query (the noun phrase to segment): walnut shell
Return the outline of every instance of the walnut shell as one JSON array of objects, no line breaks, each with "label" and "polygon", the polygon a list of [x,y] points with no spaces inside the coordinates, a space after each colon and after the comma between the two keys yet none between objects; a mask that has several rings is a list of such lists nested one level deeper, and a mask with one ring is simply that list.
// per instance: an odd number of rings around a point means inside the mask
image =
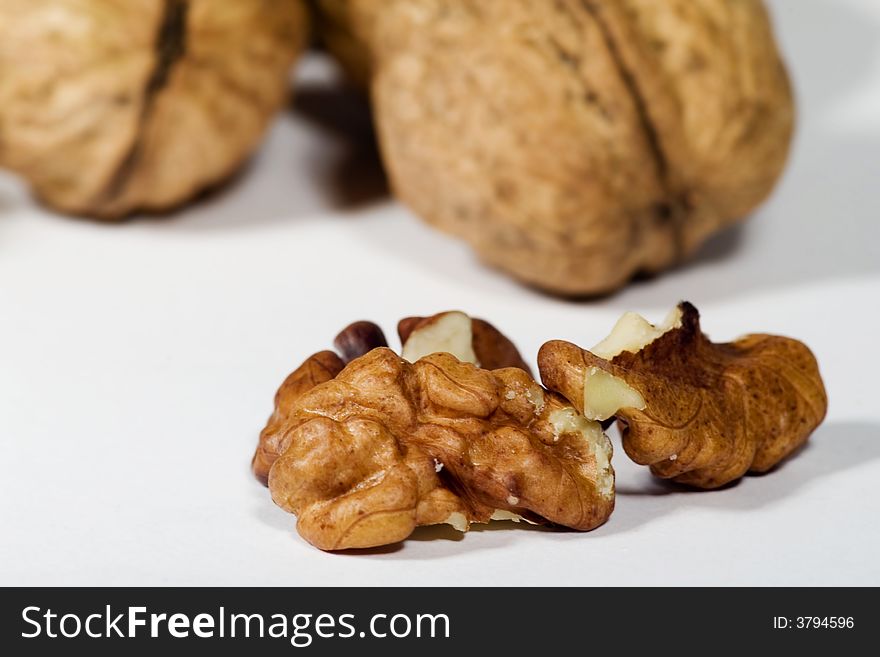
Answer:
[{"label": "walnut shell", "polygon": [[20,173],[44,202],[61,211],[111,219],[139,210],[158,211],[172,208],[231,175],[254,149],[270,118],[285,98],[290,64],[306,39],[306,16],[300,0],[238,0],[229,3],[206,0],[58,0],[51,2],[4,0],[0,5],[0,164]]},{"label": "walnut shell", "polygon": [[355,74],[371,73],[371,91],[383,157],[396,195],[427,221],[470,242],[484,260],[535,286],[567,295],[597,294],[618,288],[639,272],[658,272],[686,259],[712,234],[746,216],[770,193],[785,164],[794,123],[793,95],[761,0],[511,0],[499,3],[470,0],[324,0],[335,30],[328,45],[339,44],[343,61],[361,62]]}]

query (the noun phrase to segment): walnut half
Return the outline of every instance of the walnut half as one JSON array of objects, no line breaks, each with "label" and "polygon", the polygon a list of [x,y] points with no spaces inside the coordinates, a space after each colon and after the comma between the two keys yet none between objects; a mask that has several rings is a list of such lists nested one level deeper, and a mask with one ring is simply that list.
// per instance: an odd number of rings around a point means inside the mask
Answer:
[{"label": "walnut half", "polygon": [[598,423],[587,420],[557,395],[544,392],[527,374],[516,368],[486,371],[446,353],[430,354],[410,364],[387,348],[378,348],[351,362],[336,377],[301,396],[281,429],[280,456],[270,469],[268,481],[274,502],[297,516],[297,531],[313,545],[326,550],[374,546],[401,541],[420,525],[448,523],[463,531],[473,522],[487,522],[494,517],[519,517],[587,531],[605,522],[614,507],[614,475],[610,464],[611,445]]},{"label": "walnut half", "polygon": [[[790,338],[759,334],[749,335],[730,343],[714,344],[700,331],[698,311],[684,301],[657,327],[631,312],[621,318],[611,335],[590,351],[560,340],[543,344],[538,357],[543,384],[560,393],[588,417],[599,419],[616,416],[621,426],[624,450],[636,463],[650,465],[654,475],[702,488],[716,488],[739,478],[749,471],[764,473],[801,446],[826,415],[827,398],[815,358],[805,344]],[[608,396],[622,401],[607,403]]]},{"label": "walnut half", "polygon": [[[448,353],[454,347],[469,350],[457,332],[467,336],[467,315],[444,312],[445,320],[423,322],[422,328],[435,326],[416,343],[425,353],[411,362],[383,346],[366,349],[379,341],[375,329],[358,322],[357,335],[336,340],[352,358],[348,364],[330,351],[313,355],[286,380],[276,396],[276,408],[261,436],[253,464],[256,474],[267,479],[274,502],[297,516],[297,531],[314,546],[327,550],[370,547],[403,541],[417,526],[446,523],[463,532],[473,523],[507,519],[550,523],[578,530],[590,530],[605,522],[614,508],[614,474],[611,464],[612,447],[598,422],[588,419],[559,395],[545,390],[520,367],[487,370]],[[497,344],[478,340],[472,326],[470,351],[489,361],[513,346],[496,330]],[[412,328],[403,338],[407,344],[420,328]],[[427,337],[438,333],[434,348]]]},{"label": "walnut half", "polygon": [[[412,362],[424,355],[442,352],[450,353],[459,359],[489,369],[519,367],[531,376],[530,371],[513,343],[492,325],[484,320],[473,318],[460,311],[447,311],[428,317],[409,317],[399,321],[398,330],[402,344],[402,357]],[[284,433],[280,431],[298,399],[312,388],[335,377],[348,363],[378,347],[388,347],[388,342],[380,326],[370,321],[360,320],[347,325],[332,341],[338,354],[331,351],[322,351],[312,355],[287,377],[276,394],[274,411],[261,435],[252,463],[254,473],[264,484],[268,482],[269,469],[280,454],[279,445]]]}]

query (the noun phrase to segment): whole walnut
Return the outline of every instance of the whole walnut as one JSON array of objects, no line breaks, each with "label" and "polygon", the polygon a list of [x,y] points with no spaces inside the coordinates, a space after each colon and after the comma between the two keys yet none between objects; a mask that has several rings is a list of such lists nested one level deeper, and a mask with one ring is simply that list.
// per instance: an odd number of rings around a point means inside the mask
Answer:
[{"label": "whole walnut", "polygon": [[158,211],[170,209],[232,174],[254,149],[272,115],[286,96],[289,67],[306,39],[306,15],[301,0],[125,0],[0,0],[0,165],[20,172],[43,201],[61,211],[111,219],[139,210]]},{"label": "whole walnut", "polygon": [[469,241],[484,260],[537,287],[572,296],[612,291],[639,272],[655,273],[683,261],[714,233],[748,215],[770,192],[785,165],[794,122],[793,95],[761,0],[423,0],[322,0],[324,39],[357,78],[369,81],[384,162],[397,196],[431,224]]}]

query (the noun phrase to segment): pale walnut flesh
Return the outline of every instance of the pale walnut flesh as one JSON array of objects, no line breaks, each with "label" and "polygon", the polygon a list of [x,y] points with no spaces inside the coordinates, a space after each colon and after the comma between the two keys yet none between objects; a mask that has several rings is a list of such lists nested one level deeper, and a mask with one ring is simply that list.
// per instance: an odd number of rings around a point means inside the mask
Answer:
[{"label": "pale walnut flesh", "polygon": [[654,475],[701,488],[716,488],[752,472],[766,472],[799,448],[824,418],[828,400],[815,358],[805,344],[790,338],[759,334],[746,336],[731,343],[712,343],[700,330],[698,312],[690,303],[682,303],[662,325],[654,327],[640,318],[627,315],[597,348],[605,357],[563,341],[547,342],[539,352],[539,367],[544,385],[569,399],[579,411],[589,414],[592,378],[600,371],[622,382],[635,393],[615,414],[622,430],[623,448],[636,463],[650,465]]},{"label": "pale walnut flesh", "polygon": [[614,474],[611,465],[611,445],[598,423],[588,420],[556,394],[542,390],[522,369],[510,368],[489,371],[461,361],[448,353],[432,353],[411,364],[386,348],[376,348],[349,363],[336,376],[301,393],[288,411],[275,413],[260,442],[273,445],[278,455],[270,467],[268,482],[274,502],[297,516],[297,530],[307,541],[324,550],[370,547],[401,541],[418,526],[445,523],[463,531],[472,523],[506,519],[550,523],[578,530],[594,529],[607,519],[614,507]]},{"label": "pale walnut flesh", "polygon": [[637,313],[629,312],[625,313],[617,322],[609,335],[589,351],[595,355],[607,360],[611,359],[624,351],[637,352],[673,328],[680,328],[682,316],[681,308],[676,306],[659,325],[653,325]]},{"label": "pale walnut flesh", "polygon": [[412,363],[424,356],[434,353],[450,353],[460,360],[474,364],[485,369],[493,370],[508,367],[516,367],[530,374],[530,369],[521,356],[515,345],[502,333],[487,321],[471,317],[460,311],[447,311],[428,317],[408,317],[399,322],[398,331],[402,344],[402,357]]},{"label": "pale walnut flesh", "polygon": [[434,353],[446,352],[451,354],[461,361],[472,363],[480,367],[480,363],[474,351],[473,344],[473,334],[471,318],[459,311],[445,313],[437,317],[434,321],[411,332],[402,349],[402,357],[409,362],[415,362],[424,356]]},{"label": "pale walnut flesh", "polygon": [[584,379],[583,412],[585,417],[592,420],[604,421],[614,416],[620,408],[635,408],[641,410],[645,408],[645,401],[641,394],[628,385],[620,378],[616,377],[597,367],[591,367],[586,370]]}]

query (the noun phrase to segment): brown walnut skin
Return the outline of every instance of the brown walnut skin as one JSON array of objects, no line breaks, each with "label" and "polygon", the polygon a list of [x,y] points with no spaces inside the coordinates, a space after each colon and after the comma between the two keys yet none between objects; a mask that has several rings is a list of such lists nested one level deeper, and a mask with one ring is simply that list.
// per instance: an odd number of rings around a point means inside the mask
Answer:
[{"label": "brown walnut skin", "polygon": [[[333,340],[333,344],[338,353],[323,351],[312,355],[286,379],[276,394],[273,413],[266,427],[261,433],[257,449],[252,460],[252,469],[255,475],[265,486],[268,482],[269,469],[280,454],[279,443],[283,436],[279,432],[300,396],[319,384],[332,379],[350,362],[377,348],[389,346],[381,328],[375,322],[360,320],[347,325]],[[511,341],[493,326],[484,320],[470,318],[473,337],[473,348],[487,369],[498,369],[506,367],[519,367],[531,376],[530,370]],[[401,320],[398,327],[402,343],[406,342],[413,330],[424,327],[447,313],[439,313],[427,318],[412,317]]]},{"label": "brown walnut skin", "polygon": [[383,159],[396,195],[426,221],[469,242],[484,260],[529,284],[563,295],[591,295],[616,290],[638,272],[656,273],[685,260],[712,234],[744,218],[768,196],[786,163],[794,122],[792,93],[763,4],[758,0],[360,0],[323,0],[334,29],[328,44],[344,62],[357,62],[355,77],[368,76]]},{"label": "brown walnut skin", "polygon": [[285,379],[275,396],[274,411],[261,435],[252,463],[252,469],[255,475],[264,485],[268,485],[268,477],[271,467],[280,454],[279,444],[284,438],[284,428],[296,403],[303,394],[320,384],[333,379],[346,365],[338,355],[330,351],[322,351],[311,356]]},{"label": "brown walnut skin", "polygon": [[[490,372],[443,353],[429,355],[411,365],[386,348],[377,348],[351,362],[336,377],[299,395],[283,422],[277,423],[268,437],[281,454],[271,467],[268,486],[277,505],[297,515],[297,531],[310,543],[323,550],[371,547],[401,541],[420,525],[443,523],[456,513],[470,521],[487,522],[496,509],[581,530],[591,529],[605,522],[613,509],[613,470],[600,470],[592,444],[582,433],[556,430],[550,419],[553,412],[571,407],[553,393],[544,393],[540,406],[526,392],[541,388],[523,371],[514,367]],[[607,439],[601,434],[603,450],[611,450]],[[600,493],[599,479],[606,485]]]},{"label": "brown walnut skin", "polygon": [[[472,346],[482,368],[491,370],[509,367],[516,367],[523,370],[531,376],[531,370],[520,354],[514,343],[490,323],[484,320],[476,318],[471,318],[471,328],[473,336]],[[438,318],[447,313],[439,313],[430,317],[408,317],[401,320],[398,324],[398,333],[401,343],[405,345],[410,336],[414,331],[429,325]]]},{"label": "brown walnut skin", "polygon": [[803,343],[790,338],[759,334],[746,336],[731,343],[713,344],[700,330],[698,312],[690,303],[682,303],[681,327],[673,328],[637,352],[624,351],[608,361],[565,341],[546,342],[539,352],[539,367],[543,384],[567,398],[583,412],[585,373],[594,366],[619,378],[642,395],[646,403],[644,410],[622,408],[615,414],[621,426],[624,450],[637,464],[650,465],[653,475],[701,488],[716,488],[742,477],[747,472],[766,472],[800,447],[824,418],[827,408],[827,397],[815,357]]},{"label": "brown walnut skin", "polygon": [[45,203],[63,212],[113,220],[137,211],[167,211],[233,174],[256,147],[271,117],[287,96],[289,67],[305,41],[307,22],[302,0],[57,0],[50,2],[4,0],[0,5],[0,164],[21,174]]},{"label": "brown walnut skin", "polygon": [[334,339],[334,346],[341,355],[345,364],[367,353],[375,348],[388,346],[384,333],[378,325],[372,322],[363,320],[354,322],[341,331]]}]

